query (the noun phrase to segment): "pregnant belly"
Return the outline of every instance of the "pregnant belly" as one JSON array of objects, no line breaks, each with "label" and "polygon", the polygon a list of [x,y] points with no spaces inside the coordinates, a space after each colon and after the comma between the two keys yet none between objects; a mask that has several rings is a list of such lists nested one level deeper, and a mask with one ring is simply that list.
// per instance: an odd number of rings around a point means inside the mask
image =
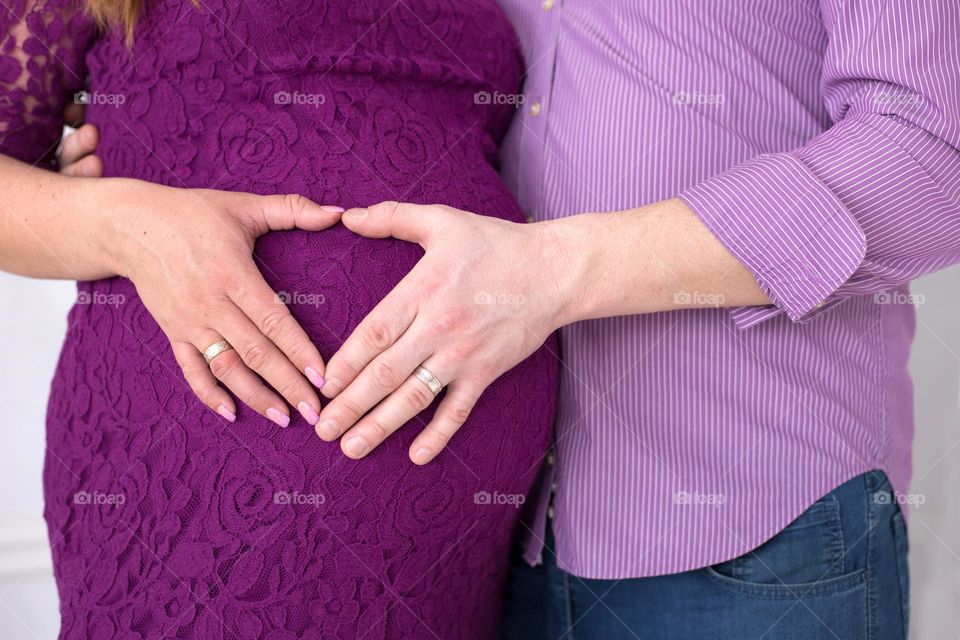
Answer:
[{"label": "pregnant belly", "polygon": [[[104,406],[121,407],[133,421],[151,421],[156,415],[185,410],[194,417],[182,423],[200,428],[196,421],[220,420],[193,397],[171,352],[169,342],[138,297],[133,284],[124,278],[81,284],[81,302],[73,310],[64,359],[58,372],[57,388],[88,387],[86,394],[104,398]],[[287,306],[326,360],[331,357],[373,308],[398,284],[424,254],[417,244],[398,240],[362,238],[340,225],[319,232],[287,231],[270,233],[257,240],[254,257],[265,280]],[[186,186],[219,188],[256,193],[300,193],[323,205],[362,206],[396,198],[419,203],[434,202],[519,222],[524,219],[517,205],[482,154],[465,143],[425,166],[423,176],[393,176],[397,181],[371,177],[371,172],[385,172],[375,157],[361,157],[356,162],[366,168],[341,171],[322,154],[310,156],[317,163],[282,174],[280,179],[266,185],[261,176],[248,171],[224,174],[222,167],[199,169],[183,179]],[[554,401],[557,364],[549,349],[543,349],[495,382],[483,396],[465,430],[485,434],[482,439],[460,438],[476,455],[500,457],[502,444],[512,437],[529,438],[530,451],[541,451],[548,437]],[[113,164],[111,174],[150,180],[155,159],[138,157],[138,161]],[[413,421],[421,425],[383,450],[401,464],[406,460],[405,440],[417,435],[432,408]],[[235,428],[275,429],[266,419],[240,405]],[[322,464],[342,458],[336,444],[318,449],[325,452]],[[314,438],[302,443],[312,451],[320,441]],[[113,137],[104,144],[116,144],[125,138]],[[208,175],[224,176],[217,182],[204,177]],[[307,426],[297,418],[294,425]]]},{"label": "pregnant belly", "polygon": [[258,264],[265,279],[313,339],[323,355],[328,358],[342,343],[354,328],[396,285],[415,265],[423,253],[417,244],[391,239],[369,239],[358,236],[341,225],[319,232],[292,231],[271,233],[259,240],[255,249]]},{"label": "pregnant belly", "polygon": [[[417,244],[400,240],[363,238],[339,224],[329,229],[313,232],[297,230],[267,233],[255,243],[255,260],[265,280],[289,309],[326,360],[330,358],[368,314],[417,263],[424,253]],[[176,393],[178,407],[196,404],[171,353],[168,340],[140,300],[132,283],[120,277],[80,285],[80,302],[73,310],[65,351],[82,352],[76,365],[62,365],[58,376],[73,377],[65,385],[92,385],[91,393],[102,393],[111,405],[124,406],[144,419],[171,400],[149,392],[162,388],[162,394]],[[549,349],[543,349],[500,379],[483,397],[476,413],[488,410],[495,431],[510,429],[527,422],[534,440],[540,442],[550,428],[546,416],[552,413],[556,363]],[[489,165],[471,165],[471,180],[443,181],[442,186],[426,181],[408,194],[411,202],[434,202],[521,222],[520,210]],[[358,179],[341,185],[330,195],[320,183],[292,177],[274,186],[273,192],[301,193],[320,203],[360,206],[396,197],[382,182]],[[524,385],[549,400],[536,425],[529,423],[531,416],[511,422],[503,417],[511,411],[524,409]],[[270,429],[266,420],[240,406],[240,421],[260,421]],[[239,191],[255,191],[256,183],[239,181],[230,188]],[[118,173],[142,178],[134,165]],[[457,169],[441,166],[437,170],[452,175]],[[146,392],[148,397],[131,401]],[[447,160],[455,165],[459,162],[451,157]]]}]

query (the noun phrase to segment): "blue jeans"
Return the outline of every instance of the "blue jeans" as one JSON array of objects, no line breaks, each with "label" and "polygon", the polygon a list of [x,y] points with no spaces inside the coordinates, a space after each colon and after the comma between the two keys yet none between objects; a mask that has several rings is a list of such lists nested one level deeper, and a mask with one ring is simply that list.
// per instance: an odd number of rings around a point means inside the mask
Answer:
[{"label": "blue jeans", "polygon": [[507,588],[501,639],[506,640],[730,640],[905,640],[907,636],[908,598],[907,539],[904,521],[884,473],[871,472],[852,479],[821,499],[772,539],[744,556],[710,567],[664,576],[618,580],[581,579],[556,567],[551,536],[541,566],[529,567],[515,550]]}]

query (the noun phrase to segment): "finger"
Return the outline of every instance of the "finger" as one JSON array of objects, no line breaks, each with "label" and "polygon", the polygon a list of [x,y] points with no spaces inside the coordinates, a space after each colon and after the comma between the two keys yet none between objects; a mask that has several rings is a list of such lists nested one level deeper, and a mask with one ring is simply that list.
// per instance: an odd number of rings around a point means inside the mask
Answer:
[{"label": "finger", "polygon": [[236,410],[234,401],[226,391],[218,385],[217,380],[206,363],[202,355],[195,346],[185,342],[173,342],[171,346],[175,357],[182,370],[188,384],[195,394],[204,404],[230,422],[234,422],[236,418]]},{"label": "finger", "polygon": [[[429,406],[436,398],[430,387],[423,381],[411,375],[407,380],[348,431],[344,435],[341,441],[341,447],[344,453],[352,458],[359,458],[368,454],[403,425]],[[450,379],[454,374],[451,367],[443,365],[438,358],[430,358],[422,365],[441,381]]]},{"label": "finger", "polygon": [[247,205],[242,207],[240,213],[246,216],[259,236],[269,231],[297,229],[312,231],[324,230],[339,222],[344,209],[338,206],[317,204],[305,197],[297,194],[286,194],[288,195],[253,196]]},{"label": "finger", "polygon": [[102,161],[98,156],[92,155],[88,155],[73,163],[65,166],[61,165],[60,173],[63,175],[78,177],[103,177],[103,165]]},{"label": "finger", "polygon": [[383,399],[401,387],[417,367],[429,356],[432,349],[425,341],[415,336],[411,336],[402,340],[376,358],[339,394],[323,409],[317,431],[321,438],[332,441],[352,427],[369,411]]},{"label": "finger", "polygon": [[[229,341],[245,364],[262,378],[264,382],[278,392],[290,405],[297,407],[304,419],[312,426],[316,425],[319,418],[319,400],[313,387],[291,362],[285,354],[257,328],[253,321],[238,308],[229,325],[224,325],[221,329],[225,338]],[[286,408],[284,405],[281,417],[275,411],[268,415],[282,426],[286,415]]]},{"label": "finger", "polygon": [[379,238],[391,237],[402,240],[424,244],[438,224],[438,218],[446,214],[447,209],[433,205],[428,206],[387,201],[365,208],[351,208],[342,215],[343,224],[352,231],[366,237]]},{"label": "finger", "polygon": [[87,155],[94,153],[99,143],[99,130],[93,125],[88,124],[81,127],[67,136],[64,140],[60,156],[60,166],[66,166],[71,165]]},{"label": "finger", "polygon": [[454,435],[466,421],[474,408],[483,390],[476,385],[457,381],[450,385],[433,418],[424,430],[414,440],[409,449],[410,460],[421,466],[431,461],[449,442]]},{"label": "finger", "polygon": [[[235,394],[240,401],[281,427],[288,427],[290,419],[284,401],[264,384],[260,378],[244,363],[235,349],[230,349],[214,357],[209,364],[204,363],[212,375]],[[223,339],[215,332],[204,332],[203,338],[196,343],[196,348],[201,352],[211,345]]]},{"label": "finger", "polygon": [[79,127],[83,124],[85,119],[86,105],[79,102],[71,102],[66,105],[63,112],[64,123],[72,127]]},{"label": "finger", "polygon": [[[251,262],[247,268],[247,273],[239,280],[247,284],[238,288],[232,295],[233,300],[248,317],[253,320],[258,329],[282,351],[298,370],[302,372],[318,390],[325,385],[324,377],[325,367],[323,359],[315,345],[291,313],[285,303],[267,284],[255,264]],[[320,405],[315,393],[312,398]]]},{"label": "finger", "polygon": [[410,301],[406,291],[417,291],[411,272],[394,289],[375,306],[351,333],[349,337],[330,359],[326,367],[325,383],[320,392],[327,398],[333,399],[356,378],[375,358],[393,345],[408,329],[416,316],[417,306]]}]

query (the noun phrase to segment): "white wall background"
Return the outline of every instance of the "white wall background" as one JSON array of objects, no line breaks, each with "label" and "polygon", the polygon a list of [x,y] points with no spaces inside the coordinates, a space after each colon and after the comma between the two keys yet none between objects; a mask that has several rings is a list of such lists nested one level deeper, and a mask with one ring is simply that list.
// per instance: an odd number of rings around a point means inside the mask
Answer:
[{"label": "white wall background", "polygon": [[[48,389],[66,324],[65,315],[76,293],[73,283],[33,281],[0,273],[0,460],[0,635],[7,640],[48,640],[57,637],[58,608],[42,514],[41,476],[44,446],[44,418]],[[918,330],[911,364],[915,379],[917,427],[913,492],[925,501],[911,513],[912,608],[912,637],[921,640],[958,639],[960,627],[960,483],[960,268],[927,277],[912,288],[924,301],[919,306]]]}]

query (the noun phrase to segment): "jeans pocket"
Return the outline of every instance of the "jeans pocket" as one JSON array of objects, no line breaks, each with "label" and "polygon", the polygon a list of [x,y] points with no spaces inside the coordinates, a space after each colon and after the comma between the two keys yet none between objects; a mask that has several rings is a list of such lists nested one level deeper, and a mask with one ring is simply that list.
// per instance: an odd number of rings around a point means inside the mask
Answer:
[{"label": "jeans pocket", "polygon": [[814,504],[778,534],[756,549],[732,560],[709,567],[705,571],[710,578],[723,586],[744,593],[764,597],[797,597],[804,594],[811,597],[843,592],[863,585],[866,578],[866,571],[844,573],[844,558],[845,550],[839,500],[833,495],[828,495]]},{"label": "jeans pocket", "polygon": [[714,566],[717,573],[740,580],[762,584],[809,583],[839,576],[843,573],[845,551],[839,501],[835,496],[829,495],[815,503],[775,536],[759,547],[737,558]]},{"label": "jeans pocket", "polygon": [[730,577],[720,573],[713,567],[708,567],[702,570],[709,579],[719,586],[738,594],[755,598],[770,600],[784,600],[803,601],[839,595],[859,589],[865,591],[867,579],[867,571],[862,569],[835,577],[807,583],[756,583]]}]

